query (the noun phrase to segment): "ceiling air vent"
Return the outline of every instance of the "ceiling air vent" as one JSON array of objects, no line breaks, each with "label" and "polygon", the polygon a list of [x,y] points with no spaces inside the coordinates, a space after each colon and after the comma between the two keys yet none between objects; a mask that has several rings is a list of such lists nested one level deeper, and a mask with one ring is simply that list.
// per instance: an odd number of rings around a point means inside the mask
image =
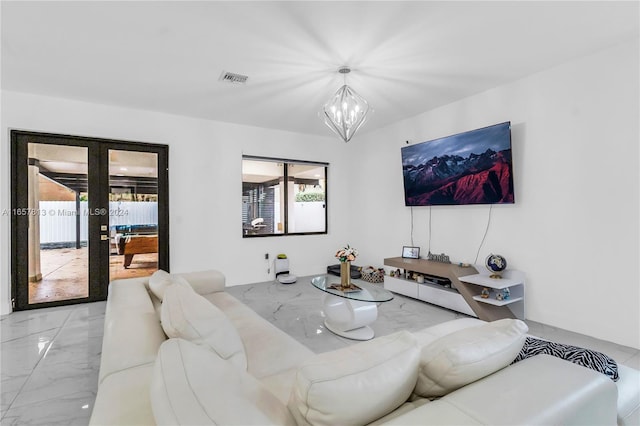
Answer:
[{"label": "ceiling air vent", "polygon": [[230,72],[223,71],[219,79],[219,81],[238,84],[245,84],[248,78],[248,76],[243,75]]}]

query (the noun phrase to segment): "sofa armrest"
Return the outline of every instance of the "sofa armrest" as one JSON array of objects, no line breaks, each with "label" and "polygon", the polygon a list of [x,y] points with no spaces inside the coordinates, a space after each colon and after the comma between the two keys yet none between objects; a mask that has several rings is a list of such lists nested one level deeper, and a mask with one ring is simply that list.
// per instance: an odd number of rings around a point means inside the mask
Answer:
[{"label": "sofa armrest", "polygon": [[640,372],[626,365],[618,364],[618,368],[620,379],[615,383],[618,390],[618,425],[640,425]]},{"label": "sofa armrest", "polygon": [[196,292],[201,295],[205,295],[217,292],[221,292],[225,290],[225,276],[220,271],[214,270],[207,270],[201,271],[174,274],[182,277],[187,281],[188,281]]},{"label": "sofa armrest", "polygon": [[397,417],[384,424],[459,425],[552,425],[616,425],[616,404],[617,390],[615,384],[606,376],[589,369],[558,358],[546,355],[538,355],[512,365],[453,392],[438,400],[424,405]]},{"label": "sofa armrest", "polygon": [[551,424],[574,425],[615,425],[617,414],[617,390],[615,384],[605,375],[556,357],[545,355],[537,355],[507,367],[495,373],[447,395],[441,399],[461,409],[484,424],[511,424],[544,425]]}]

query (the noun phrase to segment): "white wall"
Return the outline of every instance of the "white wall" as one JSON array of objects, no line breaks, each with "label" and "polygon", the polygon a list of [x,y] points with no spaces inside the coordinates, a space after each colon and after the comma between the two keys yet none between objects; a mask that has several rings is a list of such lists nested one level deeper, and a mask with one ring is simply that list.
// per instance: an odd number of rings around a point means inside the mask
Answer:
[{"label": "white wall", "polygon": [[[347,187],[338,183],[347,180],[345,174],[348,169],[344,154],[345,144],[332,136],[322,137],[195,119],[165,114],[3,91],[0,157],[0,211],[10,208],[10,164],[9,129],[16,129],[167,144],[170,148],[170,270],[177,272],[215,267],[224,272],[230,285],[264,281],[273,278],[273,266],[268,276],[264,253],[270,253],[273,260],[278,252],[289,255],[292,272],[303,276],[325,271],[327,264],[336,262],[332,255],[345,242],[343,237],[348,229],[348,218],[339,218],[347,205]],[[332,179],[329,183],[330,202],[328,235],[243,239],[241,223],[241,160],[242,154],[328,162]],[[10,217],[3,214],[0,218],[0,313],[10,313]]]},{"label": "white wall", "polygon": [[[423,114],[367,135],[349,145],[353,159],[358,159],[358,172],[352,175],[352,188],[365,188],[351,195],[353,245],[363,248],[361,264],[381,265],[384,257],[400,256],[401,246],[410,244],[410,208],[404,206],[400,148],[408,141],[416,143],[505,121],[512,121],[515,192],[516,204],[493,206],[490,230],[477,260],[481,263],[490,252],[505,255],[511,267],[527,274],[526,301],[527,318],[640,349],[639,198],[639,89],[638,44],[636,40],[528,77]],[[474,262],[487,222],[489,206],[432,207],[431,252],[449,254],[452,261]],[[414,241],[426,254],[429,238],[429,207],[414,208]]]}]

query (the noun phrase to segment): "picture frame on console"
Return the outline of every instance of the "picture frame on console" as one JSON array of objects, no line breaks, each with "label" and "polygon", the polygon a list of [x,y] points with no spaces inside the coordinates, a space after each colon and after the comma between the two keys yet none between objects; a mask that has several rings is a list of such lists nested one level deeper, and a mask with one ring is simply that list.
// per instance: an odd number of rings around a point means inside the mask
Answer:
[{"label": "picture frame on console", "polygon": [[403,246],[402,254],[402,258],[417,259],[419,259],[420,249],[420,247],[410,246]]}]

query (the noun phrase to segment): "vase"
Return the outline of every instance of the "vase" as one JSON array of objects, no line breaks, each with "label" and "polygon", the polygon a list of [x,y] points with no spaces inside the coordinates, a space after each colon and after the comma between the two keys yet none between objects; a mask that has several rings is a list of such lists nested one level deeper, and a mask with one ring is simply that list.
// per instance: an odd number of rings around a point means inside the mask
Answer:
[{"label": "vase", "polygon": [[351,266],[349,261],[345,261],[340,263],[340,271],[341,283],[341,287],[346,288],[350,288],[351,286],[351,278],[350,276]]}]

